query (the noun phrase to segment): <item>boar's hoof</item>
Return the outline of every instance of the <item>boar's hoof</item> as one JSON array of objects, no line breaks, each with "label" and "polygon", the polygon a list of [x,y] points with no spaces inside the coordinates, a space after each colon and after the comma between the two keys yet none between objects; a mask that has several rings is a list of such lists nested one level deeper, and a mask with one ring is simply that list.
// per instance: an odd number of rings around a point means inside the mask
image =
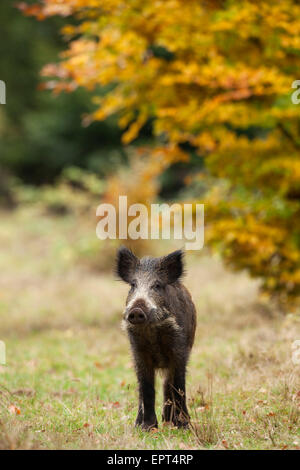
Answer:
[{"label": "boar's hoof", "polygon": [[177,428],[186,429],[190,428],[189,427],[189,423],[188,421],[180,422],[182,421],[177,421],[175,425],[176,425]]},{"label": "boar's hoof", "polygon": [[138,422],[138,420],[136,421],[135,426],[141,426],[142,429],[146,431],[149,431],[154,428],[158,428],[158,423],[156,417],[153,418],[153,419],[146,421]]},{"label": "boar's hoof", "polygon": [[141,426],[143,430],[148,431],[152,430],[150,429],[158,428],[158,424],[157,422],[155,423],[143,422]]},{"label": "boar's hoof", "polygon": [[188,429],[189,427],[190,419],[187,415],[180,413],[179,415],[174,417],[173,420],[173,424],[178,428]]}]

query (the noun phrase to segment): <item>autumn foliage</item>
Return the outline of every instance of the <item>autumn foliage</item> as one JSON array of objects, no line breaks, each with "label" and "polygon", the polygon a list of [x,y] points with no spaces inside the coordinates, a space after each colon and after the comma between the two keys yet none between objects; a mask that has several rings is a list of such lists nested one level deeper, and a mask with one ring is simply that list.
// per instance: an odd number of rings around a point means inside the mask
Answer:
[{"label": "autumn foliage", "polygon": [[[194,176],[214,183],[206,195],[206,241],[222,252],[224,258],[230,265],[239,269],[246,269],[254,276],[263,278],[263,291],[278,298],[284,303],[288,301],[295,303],[300,293],[300,136],[299,107],[291,102],[292,84],[300,75],[300,4],[295,0],[272,1],[200,0],[45,0],[34,5],[19,4],[24,13],[34,15],[39,19],[54,15],[73,16],[72,25],[64,27],[62,33],[68,40],[68,47],[58,64],[50,64],[44,70],[44,75],[52,77],[46,86],[57,92],[64,90],[71,91],[80,85],[94,91],[97,108],[93,115],[85,118],[86,122],[93,119],[102,120],[113,114],[118,114],[120,127],[124,129],[123,141],[126,145],[136,138],[144,124],[151,119],[160,155],[164,152],[167,164],[175,160],[188,158],[182,148],[192,148],[205,162],[205,172]],[[98,94],[99,86],[105,87],[106,93]]]}]

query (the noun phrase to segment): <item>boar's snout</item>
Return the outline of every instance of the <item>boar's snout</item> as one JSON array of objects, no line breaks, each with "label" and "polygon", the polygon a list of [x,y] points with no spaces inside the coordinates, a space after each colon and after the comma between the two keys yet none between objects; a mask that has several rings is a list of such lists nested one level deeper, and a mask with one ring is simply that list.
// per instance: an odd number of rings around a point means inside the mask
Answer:
[{"label": "boar's snout", "polygon": [[141,324],[146,322],[146,316],[142,309],[138,307],[137,307],[130,310],[127,316],[127,320],[132,324]]}]

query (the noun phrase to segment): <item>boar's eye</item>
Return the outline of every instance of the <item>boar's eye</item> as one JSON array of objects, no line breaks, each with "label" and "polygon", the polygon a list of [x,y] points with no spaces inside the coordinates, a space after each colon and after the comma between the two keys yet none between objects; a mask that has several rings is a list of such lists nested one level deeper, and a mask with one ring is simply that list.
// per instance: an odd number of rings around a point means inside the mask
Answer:
[{"label": "boar's eye", "polygon": [[130,285],[131,285],[131,290],[133,291],[136,287],[137,286],[136,281],[132,281]]},{"label": "boar's eye", "polygon": [[156,282],[152,287],[153,289],[157,291],[161,291],[163,287],[161,283],[160,282]]}]

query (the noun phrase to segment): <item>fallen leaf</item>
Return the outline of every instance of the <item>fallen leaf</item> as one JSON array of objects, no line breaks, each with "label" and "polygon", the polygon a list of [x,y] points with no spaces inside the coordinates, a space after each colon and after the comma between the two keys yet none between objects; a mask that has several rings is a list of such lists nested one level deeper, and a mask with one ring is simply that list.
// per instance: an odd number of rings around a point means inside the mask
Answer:
[{"label": "fallen leaf", "polygon": [[10,405],[9,405],[8,409],[11,414],[21,415],[19,414],[21,414],[21,410],[16,406],[12,404]]},{"label": "fallen leaf", "polygon": [[224,446],[227,450],[229,448],[228,444],[226,440],[222,440],[223,447]]},{"label": "fallen leaf", "polygon": [[22,395],[26,396],[31,397],[35,395],[35,390],[29,389],[18,389],[12,392],[13,395]]},{"label": "fallen leaf", "polygon": [[151,428],[150,431],[151,434],[155,434],[159,432],[158,428],[154,427],[155,428]]},{"label": "fallen leaf", "polygon": [[113,402],[112,405],[113,408],[119,408],[121,406],[119,402],[117,401],[115,402]]}]

